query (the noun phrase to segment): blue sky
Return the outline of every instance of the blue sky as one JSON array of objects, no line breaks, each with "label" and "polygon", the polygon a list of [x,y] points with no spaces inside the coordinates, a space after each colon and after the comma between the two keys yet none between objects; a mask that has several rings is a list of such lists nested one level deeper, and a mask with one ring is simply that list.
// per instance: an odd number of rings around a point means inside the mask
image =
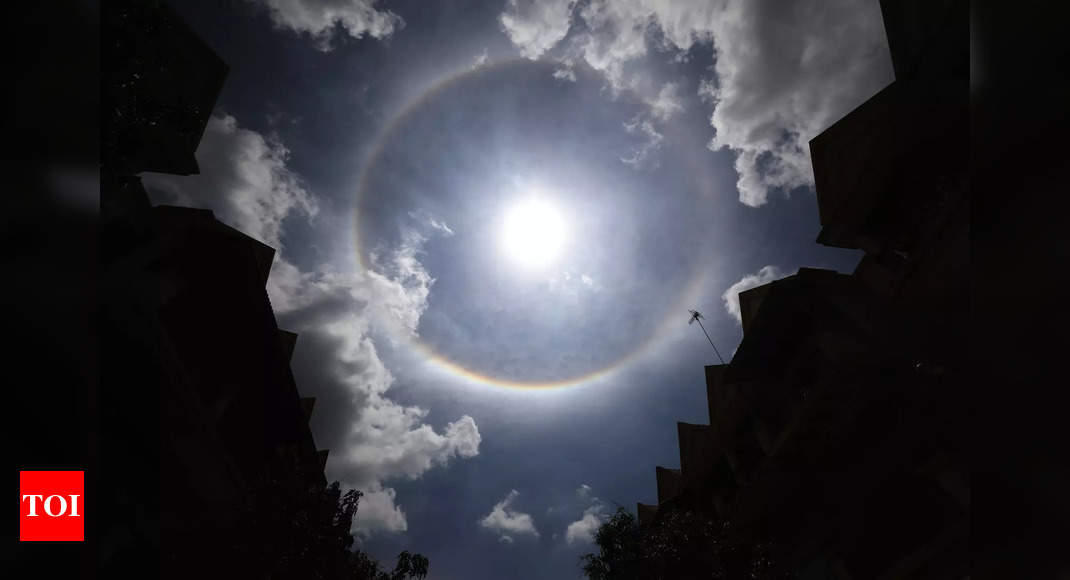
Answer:
[{"label": "blue sky", "polygon": [[579,576],[578,556],[591,549],[590,533],[614,506],[655,501],[654,465],[678,466],[675,421],[706,422],[703,366],[717,361],[701,330],[687,324],[687,308],[697,308],[720,351],[728,357],[742,336],[732,303],[736,292],[810,266],[850,272],[860,255],[815,244],[819,228],[807,141],[891,81],[892,73],[877,2],[601,2],[372,2],[365,0],[178,2],[175,7],[232,68],[197,154],[202,171],[198,176],[143,176],[155,202],[211,208],[219,219],[279,249],[268,288],[281,327],[300,333],[292,364],[301,393],[318,397],[312,424],[318,445],[331,448],[327,476],[365,491],[355,529],[366,549],[389,565],[402,548],[428,555],[432,578],[566,578]]}]

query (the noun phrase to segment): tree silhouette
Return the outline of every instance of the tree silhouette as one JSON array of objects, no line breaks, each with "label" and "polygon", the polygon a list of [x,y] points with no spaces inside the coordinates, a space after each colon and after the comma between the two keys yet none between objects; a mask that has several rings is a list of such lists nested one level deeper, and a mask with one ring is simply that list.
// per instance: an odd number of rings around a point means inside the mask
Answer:
[{"label": "tree silhouette", "polygon": [[397,564],[392,572],[384,571],[379,562],[354,546],[355,541],[351,529],[363,494],[355,489],[342,493],[338,481],[327,486],[306,484],[292,477],[262,477],[251,485],[240,513],[237,528],[245,531],[233,535],[229,548],[234,567],[241,576],[253,578],[287,579],[307,578],[361,580],[422,580],[428,574],[429,560],[422,555],[404,551],[399,554]]},{"label": "tree silhouette", "polygon": [[767,542],[756,542],[745,545],[728,545],[724,539],[730,525],[726,522],[710,519],[690,511],[663,506],[654,522],[640,526],[632,514],[621,508],[598,529],[595,539],[599,552],[582,555],[580,561],[582,570],[589,580],[640,580],[696,578],[726,579],[745,578],[759,579],[792,578],[791,574],[785,571],[776,571],[770,558],[771,544]]},{"label": "tree silhouette", "polygon": [[429,563],[427,558],[419,554],[411,554],[407,551],[402,551],[399,555],[395,569],[391,576],[391,580],[402,580],[409,577],[422,580],[427,575]]},{"label": "tree silhouette", "polygon": [[698,322],[700,327],[706,336],[722,364],[726,364],[725,363],[719,352],[701,322],[704,317],[701,313],[695,310],[688,310],[691,315],[689,321],[689,325],[694,322]]}]

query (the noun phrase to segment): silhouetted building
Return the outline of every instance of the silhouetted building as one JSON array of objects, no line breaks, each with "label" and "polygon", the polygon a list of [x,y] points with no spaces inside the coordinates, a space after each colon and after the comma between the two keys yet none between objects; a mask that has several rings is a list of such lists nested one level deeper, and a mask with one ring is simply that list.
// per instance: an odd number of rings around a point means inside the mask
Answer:
[{"label": "silhouetted building", "polygon": [[705,367],[710,425],[678,423],[680,470],[657,467],[658,505],[637,505],[641,524],[655,523],[661,510],[680,508],[730,522],[729,545],[771,541],[777,564],[815,578],[946,578],[967,576],[970,487],[965,447],[967,406],[964,381],[968,296],[968,198],[965,187],[968,128],[968,15],[965,2],[881,2],[897,80],[810,142],[822,228],[818,243],[867,252],[852,276],[803,267],[794,275],[739,294],[744,338],[729,364]]},{"label": "silhouetted building", "polygon": [[[136,572],[138,576],[182,576],[204,572],[209,565],[213,576],[228,571],[218,567],[243,533],[243,513],[255,499],[258,509],[271,508],[261,489],[324,490],[326,451],[317,450],[308,424],[315,400],[300,397],[288,363],[298,335],[279,329],[265,289],[275,250],[216,220],[210,210],[151,205],[136,173],[147,171],[187,174],[199,171],[193,157],[227,70],[225,65],[165,4],[149,1],[110,3],[103,18],[106,53],[104,128],[106,150],[102,161],[101,254],[101,478],[111,483],[96,495],[100,513],[109,513],[108,527],[93,532],[100,542],[102,567],[110,573]],[[242,574],[241,563],[232,562],[231,573]]]},{"label": "silhouetted building", "polygon": [[911,339],[958,368],[965,366],[965,342],[947,333],[963,330],[967,324],[964,302],[969,290],[969,206],[967,183],[969,144],[969,52],[968,3],[948,0],[940,2],[901,1],[880,3],[897,80],[810,141],[822,229],[817,242],[830,246],[865,250],[865,255],[854,273],[874,290],[889,297],[919,325]]},{"label": "silhouetted building", "polygon": [[194,154],[229,68],[189,27],[168,5],[158,0],[116,0],[109,2],[102,14],[103,44],[102,113],[106,122],[102,128],[102,163],[113,172],[133,175],[145,171],[185,175],[199,173]]},{"label": "silhouetted building", "polygon": [[[135,343],[120,352],[129,365],[139,350],[159,372],[161,407],[167,418],[182,424],[166,431],[175,435],[176,456],[186,466],[179,469],[206,479],[208,473],[226,488],[256,477],[278,452],[290,455],[310,482],[323,482],[324,453],[317,453],[307,423],[315,400],[300,399],[288,363],[298,336],[277,328],[265,287],[275,250],[217,221],[209,210],[161,206],[149,208],[147,199],[142,198],[147,238],[134,240],[122,251],[113,244],[109,248],[108,275],[123,281],[108,296],[109,313],[124,323],[119,330]],[[145,196],[137,178],[132,178],[121,187],[131,196]],[[210,455],[218,455],[216,464],[208,461]],[[183,455],[181,447],[197,453]],[[191,481],[194,489],[205,482]]]}]

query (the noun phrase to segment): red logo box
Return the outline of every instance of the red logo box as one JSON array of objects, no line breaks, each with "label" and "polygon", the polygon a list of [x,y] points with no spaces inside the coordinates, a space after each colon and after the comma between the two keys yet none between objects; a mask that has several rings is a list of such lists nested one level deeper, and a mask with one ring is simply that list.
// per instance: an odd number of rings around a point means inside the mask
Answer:
[{"label": "red logo box", "polygon": [[84,471],[20,471],[20,541],[84,541]]}]

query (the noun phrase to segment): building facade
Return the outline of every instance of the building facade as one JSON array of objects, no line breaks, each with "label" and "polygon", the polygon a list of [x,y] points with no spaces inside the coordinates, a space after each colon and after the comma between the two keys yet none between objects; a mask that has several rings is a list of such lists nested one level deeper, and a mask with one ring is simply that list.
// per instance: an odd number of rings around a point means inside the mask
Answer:
[{"label": "building facade", "polygon": [[638,504],[640,525],[653,524],[664,510],[683,509],[731,524],[726,542],[738,545],[769,540],[777,565],[813,578],[958,578],[967,577],[970,487],[966,450],[969,398],[965,383],[969,278],[969,208],[966,181],[968,145],[968,5],[963,2],[881,2],[896,80],[810,142],[822,230],[817,243],[866,252],[852,275],[810,268],[739,295],[744,338],[729,364],[706,367],[709,425],[678,424],[680,469],[657,468],[657,505]]},{"label": "building facade", "polygon": [[[152,1],[111,2],[102,19],[106,70],[103,81],[100,285],[100,480],[111,482],[95,495],[99,513],[110,514],[91,535],[100,542],[100,569],[108,575],[187,577],[196,574],[243,576],[255,568],[235,552],[235,545],[249,544],[249,508],[282,510],[281,502],[330,493],[323,473],[328,451],[317,449],[309,425],[315,399],[301,397],[289,365],[298,335],[279,329],[265,288],[275,250],[219,221],[207,210],[151,205],[137,173],[148,171],[185,175],[198,172],[195,153],[227,71],[225,63],[164,3]],[[311,517],[332,518],[326,511]]]}]

